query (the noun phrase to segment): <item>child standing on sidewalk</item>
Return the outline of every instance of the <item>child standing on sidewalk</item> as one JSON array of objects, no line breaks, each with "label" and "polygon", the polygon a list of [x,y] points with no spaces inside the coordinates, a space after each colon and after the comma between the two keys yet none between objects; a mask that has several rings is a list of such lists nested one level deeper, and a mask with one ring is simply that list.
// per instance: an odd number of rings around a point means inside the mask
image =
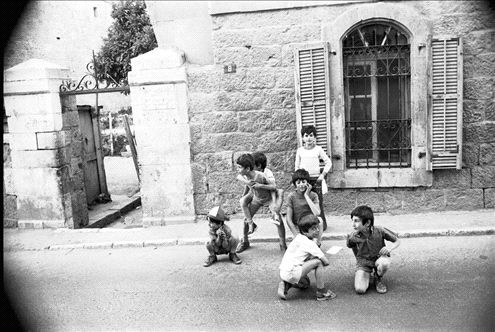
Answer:
[{"label": "child standing on sidewalk", "polygon": [[[298,222],[298,226],[300,233],[291,241],[279,267],[280,271],[280,276],[282,280],[279,284],[278,293],[279,298],[286,300],[288,291],[291,287],[300,288],[305,288],[309,287],[307,274],[314,269],[315,273],[317,290],[316,295],[316,300],[327,300],[336,297],[333,292],[325,288],[324,279],[324,267],[329,265],[329,262],[322,251],[316,244],[313,239],[317,237],[320,230],[319,223],[319,219],[313,215],[306,215]],[[303,279],[306,279],[303,286],[301,286]]]},{"label": "child standing on sidewalk", "polygon": [[[263,173],[254,170],[255,164],[253,156],[250,154],[242,154],[237,160],[237,167],[239,175],[246,179],[246,187],[243,193],[247,193],[247,189],[251,191],[253,196],[251,202],[243,206],[241,199],[241,204],[245,217],[243,233],[243,238],[237,249],[237,253],[240,253],[249,248],[250,244],[247,236],[256,230],[257,226],[252,219],[255,214],[261,206],[265,206],[272,205],[272,198],[271,191],[276,191],[276,186],[269,181]],[[285,251],[286,247],[285,232],[285,227],[282,221],[277,226],[281,250]]]},{"label": "child standing on sidewalk", "polygon": [[[352,210],[351,215],[354,231],[347,236],[346,246],[353,250],[357,261],[354,284],[357,294],[364,294],[369,286],[370,280],[370,276],[374,278],[376,289],[378,293],[382,294],[387,292],[386,286],[382,283],[381,279],[390,267],[390,253],[400,245],[400,241],[396,234],[386,228],[378,226],[374,226],[374,217],[372,209],[367,206],[358,206]],[[391,246],[385,247],[385,240],[395,243]]]},{"label": "child standing on sidewalk", "polygon": [[223,223],[229,219],[219,205],[211,209],[207,215],[207,219],[209,222],[209,231],[210,241],[206,242],[206,247],[209,253],[209,256],[202,266],[208,267],[218,260],[217,259],[216,255],[223,254],[228,254],[230,260],[236,264],[241,264],[242,262],[236,254],[236,249],[239,241],[238,237],[232,234],[231,228]]},{"label": "child standing on sidewalk", "polygon": [[[318,196],[321,214],[320,215],[323,221],[323,230],[326,230],[327,224],[325,214],[323,208],[323,201],[322,184],[326,186],[325,178],[328,172],[330,171],[332,164],[331,160],[320,146],[316,145],[316,128],[310,124],[309,126],[305,126],[301,129],[302,141],[302,146],[297,149],[296,153],[295,170],[304,169],[308,171],[310,176],[310,183]],[[320,174],[320,160],[323,160],[325,165],[322,172]]]}]

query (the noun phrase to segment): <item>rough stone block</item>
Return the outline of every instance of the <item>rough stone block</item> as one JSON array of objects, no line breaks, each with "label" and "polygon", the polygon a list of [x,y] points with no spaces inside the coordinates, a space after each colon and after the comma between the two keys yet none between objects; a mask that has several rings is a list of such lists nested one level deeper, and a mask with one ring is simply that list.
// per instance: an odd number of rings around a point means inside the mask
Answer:
[{"label": "rough stone block", "polygon": [[211,208],[215,206],[221,206],[225,213],[229,215],[235,214],[241,212],[239,202],[240,194],[224,194],[210,193],[208,194],[198,194],[194,195],[195,205],[195,210],[196,214],[201,215],[206,215]]},{"label": "rough stone block", "polygon": [[486,165],[495,166],[495,142],[493,143],[485,143],[480,145],[480,159],[479,161],[480,165]]},{"label": "rough stone block", "polygon": [[[188,83],[188,87],[189,91],[194,92],[200,92],[209,93],[220,90],[220,80],[221,74],[220,70],[221,68],[213,66],[206,66],[202,67],[187,67]],[[234,74],[233,76],[238,76]],[[223,67],[222,72],[223,74]]]},{"label": "rough stone block", "polygon": [[30,196],[18,195],[17,197],[18,217],[19,221],[24,220],[31,220],[34,218],[45,221],[48,220],[64,220],[64,209],[61,197],[45,196]]},{"label": "rough stone block", "polygon": [[418,208],[424,211],[441,211],[445,209],[445,195],[444,190],[440,190],[434,189],[428,190],[418,189],[420,190],[403,191],[403,212],[418,212]]},{"label": "rough stone block", "polygon": [[484,189],[484,207],[488,209],[495,209],[495,188],[488,188]]},{"label": "rough stone block", "polygon": [[[181,166],[149,165],[142,165],[140,169],[141,173],[141,191],[143,194],[160,196],[158,195],[169,196],[173,198],[171,201],[187,201],[189,196],[192,196],[192,177],[189,169],[185,169]],[[172,205],[168,206],[167,208],[172,207]],[[166,186],[162,185],[166,182]]]},{"label": "rough stone block", "polygon": [[266,132],[270,130],[272,126],[271,119],[271,112],[267,111],[251,111],[247,112],[239,112],[239,131],[244,132]]},{"label": "rough stone block", "polygon": [[484,31],[477,31],[471,32],[464,38],[464,42],[463,49],[465,55],[477,55],[484,52],[491,53],[495,52],[495,30],[488,30]]},{"label": "rough stone block", "polygon": [[462,153],[463,167],[467,167],[471,168],[471,167],[479,165],[479,145],[477,144],[470,143],[466,144],[463,144]]},{"label": "rough stone block", "polygon": [[275,109],[277,110],[272,110],[272,130],[292,130],[296,131],[296,120],[295,109],[287,109],[279,110]]},{"label": "rough stone block", "polygon": [[206,133],[217,133],[234,132],[238,130],[238,117],[236,112],[211,112],[213,113],[201,114],[202,115],[193,121],[202,124],[202,131]]},{"label": "rough stone block", "polygon": [[488,121],[495,121],[495,99],[490,99],[492,100],[487,100],[484,107],[485,113],[485,120]]},{"label": "rough stone block", "polygon": [[294,89],[295,87],[295,76],[293,68],[283,67],[281,68],[277,68],[275,72],[276,82],[275,87],[278,88],[285,88]]},{"label": "rough stone block", "polygon": [[60,197],[62,194],[62,187],[61,170],[54,168],[13,168],[12,171],[13,180],[15,187],[15,193],[24,196],[38,196],[42,197],[46,196],[53,197]]},{"label": "rough stone block", "polygon": [[12,220],[16,220],[18,219],[17,214],[17,200],[16,196],[12,195],[4,195],[4,206],[3,210],[4,226],[5,228],[5,221],[8,220],[7,224],[11,225],[12,224]]},{"label": "rough stone block", "polygon": [[282,61],[281,65],[285,67],[293,68],[294,64],[294,45],[283,45],[281,51],[282,57]]},{"label": "rough stone block", "polygon": [[474,100],[465,100],[463,103],[463,124],[474,123],[479,122],[484,120],[485,114],[485,107],[486,101]]},{"label": "rough stone block", "polygon": [[194,160],[196,164],[203,166],[208,173],[213,172],[230,172],[236,169],[234,164],[232,152],[228,151],[213,153],[204,153],[195,155]]},{"label": "rough stone block", "polygon": [[464,76],[465,79],[468,79],[480,77],[493,77],[495,73],[495,69],[493,65],[495,61],[495,53],[491,54],[479,54],[475,57],[465,57],[463,62]]},{"label": "rough stone block", "polygon": [[247,151],[255,151],[259,149],[259,145],[257,135],[253,133],[225,133],[223,134],[211,134],[209,138],[211,143],[212,151],[240,151],[238,150]]},{"label": "rough stone block", "polygon": [[64,129],[70,128],[73,127],[78,127],[80,123],[79,120],[79,116],[77,111],[67,111],[62,113],[62,120]]},{"label": "rough stone block", "polygon": [[446,210],[466,210],[483,209],[483,189],[464,189],[460,190],[456,189],[445,189],[446,205]]},{"label": "rough stone block", "polygon": [[237,193],[242,193],[244,186],[241,182],[236,179],[237,172],[232,171],[230,172],[212,172],[208,173],[207,179],[207,183],[208,191],[214,193],[224,194]]},{"label": "rough stone block", "polygon": [[220,92],[216,97],[215,101],[214,108],[219,111],[242,111],[262,109],[261,108],[263,104],[264,96],[262,91],[244,90],[245,91]]},{"label": "rough stone block", "polygon": [[350,214],[353,208],[357,206],[357,192],[353,190],[329,190],[329,192],[325,195],[323,197],[324,202],[323,203],[325,213],[342,214]]},{"label": "rough stone block", "polygon": [[9,133],[23,133],[42,132],[55,131],[62,130],[63,126],[61,113],[57,114],[41,115],[40,114],[30,115],[22,115],[15,117],[11,117],[9,123]]},{"label": "rough stone block", "polygon": [[293,89],[272,89],[266,91],[263,106],[266,109],[295,108],[295,95]]},{"label": "rough stone block", "polygon": [[3,173],[4,171],[3,180],[4,188],[4,192],[9,195],[15,195],[15,186],[13,180],[13,172],[12,168],[5,168],[4,166]]},{"label": "rough stone block", "polygon": [[13,168],[47,168],[60,167],[66,165],[70,162],[67,147],[51,150],[22,151],[12,151],[12,162]]},{"label": "rough stone block", "polygon": [[248,88],[253,89],[272,89],[275,85],[275,72],[269,68],[252,68],[247,71],[247,84]]},{"label": "rough stone block", "polygon": [[281,130],[279,131],[274,131],[266,132],[259,137],[259,143],[257,147],[257,151],[272,152],[276,152],[292,150],[297,150],[297,139],[296,132],[292,130]]},{"label": "rough stone block", "polygon": [[210,93],[191,92],[188,94],[189,100],[189,110],[190,114],[206,113],[213,112],[217,110],[215,105],[218,98],[218,92]]},{"label": "rough stone block", "polygon": [[492,86],[493,86],[493,78],[477,77],[479,78],[467,79],[464,80],[464,100],[474,99],[472,100],[481,99],[490,99],[494,97]]},{"label": "rough stone block", "polygon": [[472,168],[472,188],[493,188],[495,185],[495,166],[479,166]]},{"label": "rough stone block", "polygon": [[475,123],[464,126],[464,142],[473,143],[479,143],[492,142],[495,135],[495,122],[484,121],[486,122]]},{"label": "rough stone block", "polygon": [[221,74],[220,79],[220,89],[226,91],[244,90],[247,88],[246,77],[246,69],[242,68],[238,68],[235,73],[229,73]]},{"label": "rough stone block", "polygon": [[434,180],[433,181],[433,189],[442,189],[444,188],[451,189],[455,188],[460,189],[469,189],[471,184],[471,174],[470,169],[465,168],[461,170],[435,170],[433,173]]},{"label": "rough stone block", "polygon": [[38,146],[37,141],[37,137],[35,132],[31,132],[27,133],[10,133],[10,139],[9,144],[10,142],[10,148],[13,150],[37,150]]},{"label": "rough stone block", "polygon": [[203,164],[195,162],[196,163],[192,163],[191,168],[192,174],[193,190],[194,194],[199,194],[199,193],[203,194],[207,192],[208,188],[207,186],[206,175],[206,166]]}]

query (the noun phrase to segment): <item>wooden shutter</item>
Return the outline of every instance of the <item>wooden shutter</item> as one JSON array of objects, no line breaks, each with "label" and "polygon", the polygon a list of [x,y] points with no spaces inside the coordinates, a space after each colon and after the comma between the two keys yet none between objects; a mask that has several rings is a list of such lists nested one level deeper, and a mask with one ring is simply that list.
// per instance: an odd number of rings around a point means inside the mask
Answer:
[{"label": "wooden shutter", "polygon": [[300,46],[295,49],[295,66],[296,88],[296,108],[298,145],[302,144],[300,131],[303,126],[310,125],[314,125],[317,132],[317,144],[322,147],[327,154],[331,153],[330,142],[330,116],[329,112],[330,108],[328,56],[329,52],[328,43],[320,43]]},{"label": "wooden shutter", "polygon": [[462,42],[460,38],[454,37],[445,37],[443,38],[433,38],[431,48],[432,55],[431,74],[431,169],[462,169],[462,101],[463,91]]}]

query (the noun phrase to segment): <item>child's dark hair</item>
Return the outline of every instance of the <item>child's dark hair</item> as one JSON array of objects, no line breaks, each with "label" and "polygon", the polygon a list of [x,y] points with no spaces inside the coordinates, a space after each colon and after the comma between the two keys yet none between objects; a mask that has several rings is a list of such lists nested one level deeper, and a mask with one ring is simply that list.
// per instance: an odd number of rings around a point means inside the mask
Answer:
[{"label": "child's dark hair", "polygon": [[307,171],[304,169],[299,169],[295,171],[292,176],[292,182],[294,186],[297,184],[295,184],[297,180],[305,180],[309,182],[310,178],[308,171]]},{"label": "child's dark hair", "polygon": [[372,227],[374,224],[374,217],[372,209],[370,207],[363,205],[356,207],[351,211],[351,219],[355,216],[359,217],[362,221],[363,225],[370,221],[370,225],[368,226]]},{"label": "child's dark hair", "polygon": [[252,155],[254,159],[255,165],[257,167],[259,166],[261,170],[264,170],[266,167],[267,163],[267,159],[264,153],[260,152],[256,152],[252,154]]},{"label": "child's dark hair", "polygon": [[242,154],[242,155],[238,157],[236,163],[241,166],[245,168],[249,168],[250,170],[254,170],[255,164],[255,162],[253,156],[250,154]]},{"label": "child's dark hair", "polygon": [[304,136],[304,134],[308,134],[313,133],[314,137],[318,136],[317,135],[315,126],[311,125],[306,125],[308,126],[303,126],[301,130],[301,136]]},{"label": "child's dark hair", "polygon": [[221,226],[224,225],[224,221],[212,218],[212,217],[207,216],[206,219],[211,222],[212,222]]},{"label": "child's dark hair", "polygon": [[308,213],[304,215],[298,220],[297,225],[298,223],[298,228],[301,234],[306,233],[307,233],[312,226],[317,225],[319,224],[319,220],[318,217],[313,214]]}]

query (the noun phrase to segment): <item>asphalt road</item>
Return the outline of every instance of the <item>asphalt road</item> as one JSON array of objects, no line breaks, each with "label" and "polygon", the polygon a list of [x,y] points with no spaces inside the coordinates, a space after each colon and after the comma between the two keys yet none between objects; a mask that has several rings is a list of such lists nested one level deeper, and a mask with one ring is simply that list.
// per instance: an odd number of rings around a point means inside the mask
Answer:
[{"label": "asphalt road", "polygon": [[277,299],[278,271],[281,256],[277,243],[257,243],[250,249],[239,255],[244,262],[237,267],[224,256],[208,269],[201,266],[207,255],[204,246],[184,246],[98,250],[38,251],[4,252],[4,286],[15,312],[26,329],[33,331],[308,331],[495,331],[495,236],[472,236],[404,239],[392,258],[392,268],[384,280],[390,292],[381,296],[373,288],[363,295],[358,295],[353,291],[354,257],[342,241],[324,241],[323,250],[333,246],[345,247],[337,255],[329,256],[331,264],[326,272],[327,286],[337,294],[337,299],[320,302],[315,300],[314,275],[311,275],[312,286],[307,290],[290,290],[288,301]]}]

